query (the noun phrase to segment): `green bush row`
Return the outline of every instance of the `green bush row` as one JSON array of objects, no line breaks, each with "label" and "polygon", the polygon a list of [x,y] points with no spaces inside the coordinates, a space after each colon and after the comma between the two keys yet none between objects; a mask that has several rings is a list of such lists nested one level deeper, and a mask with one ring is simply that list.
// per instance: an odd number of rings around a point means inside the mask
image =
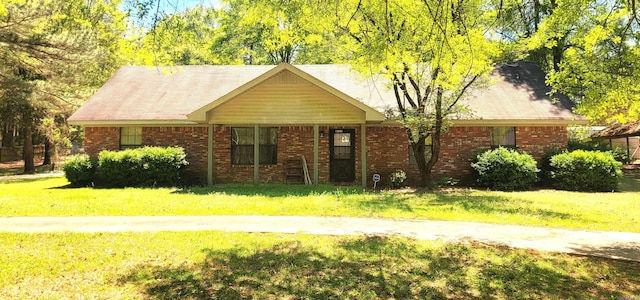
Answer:
[{"label": "green bush row", "polygon": [[[119,187],[132,186],[173,186],[182,185],[184,169],[188,164],[184,150],[178,147],[145,147],[120,151],[103,150],[99,154],[97,165],[100,175],[100,179],[108,186]],[[72,185],[80,186],[88,184],[96,180],[95,167],[95,162],[91,161],[87,155],[73,156],[65,165],[65,175]]]},{"label": "green bush row", "polygon": [[[553,151],[542,160],[542,184],[559,189],[581,191],[612,191],[617,189],[622,175],[622,163],[616,160],[612,152],[576,150],[563,152]],[[482,186],[498,190],[524,190],[532,188],[539,179],[537,175],[540,171],[535,160],[530,155],[518,150],[499,147],[499,148],[485,151],[477,156],[471,166],[475,170],[477,177],[477,183]]]}]

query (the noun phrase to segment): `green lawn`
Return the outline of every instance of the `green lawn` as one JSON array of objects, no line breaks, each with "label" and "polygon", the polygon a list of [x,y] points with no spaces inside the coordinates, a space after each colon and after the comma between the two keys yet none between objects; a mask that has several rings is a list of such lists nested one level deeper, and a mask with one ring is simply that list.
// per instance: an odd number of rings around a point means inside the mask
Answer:
[{"label": "green lawn", "polygon": [[[64,178],[49,178],[45,179],[21,179],[10,181],[0,181],[0,216],[27,216],[172,215],[295,215],[346,216],[384,218],[455,220],[508,224],[520,224],[580,229],[640,232],[640,192],[587,193],[547,190],[520,192],[497,192],[466,189],[446,190],[434,192],[388,191],[378,192],[364,191],[359,188],[324,186],[313,187],[272,185],[258,186],[218,186],[202,188],[179,189],[173,188],[151,189],[130,188],[124,189],[69,188]],[[626,189],[640,185],[637,178],[628,178],[625,182]]]},{"label": "green lawn", "polygon": [[378,237],[336,237],[301,235],[201,232],[161,233],[112,233],[90,234],[68,233],[46,234],[0,234],[0,298],[5,299],[305,299],[332,298],[373,299],[490,299],[633,299],[640,294],[640,264],[602,259],[510,249],[479,244],[453,244]]}]

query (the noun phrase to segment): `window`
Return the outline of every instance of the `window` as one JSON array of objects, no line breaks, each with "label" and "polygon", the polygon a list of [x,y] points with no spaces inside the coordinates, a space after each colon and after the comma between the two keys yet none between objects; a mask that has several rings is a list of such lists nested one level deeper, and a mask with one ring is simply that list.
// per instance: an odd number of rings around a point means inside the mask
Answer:
[{"label": "window", "polygon": [[[425,146],[426,144],[425,153],[425,157],[427,160],[430,159],[432,148],[432,138],[430,134],[425,140]],[[409,164],[412,165],[417,165],[417,162],[414,155],[413,149],[410,145],[409,148]]]},{"label": "window", "polygon": [[142,146],[142,127],[122,127],[120,130],[120,149],[124,149],[135,148]]},{"label": "window", "polygon": [[[254,161],[254,128],[232,128],[231,147],[231,160],[233,165],[252,165]],[[277,164],[277,129],[270,127],[268,128],[259,128],[259,164]]]},{"label": "window", "polygon": [[515,127],[492,127],[492,147],[497,147],[501,146],[506,147],[516,147],[516,140],[515,131],[516,133]]}]

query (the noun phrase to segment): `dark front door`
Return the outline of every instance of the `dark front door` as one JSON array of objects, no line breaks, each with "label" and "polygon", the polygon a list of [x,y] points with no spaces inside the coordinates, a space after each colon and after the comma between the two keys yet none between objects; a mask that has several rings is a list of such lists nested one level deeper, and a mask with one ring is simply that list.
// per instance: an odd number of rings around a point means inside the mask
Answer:
[{"label": "dark front door", "polygon": [[355,179],[355,150],[354,143],[355,129],[332,129],[330,139],[330,180],[333,182],[353,182]]}]

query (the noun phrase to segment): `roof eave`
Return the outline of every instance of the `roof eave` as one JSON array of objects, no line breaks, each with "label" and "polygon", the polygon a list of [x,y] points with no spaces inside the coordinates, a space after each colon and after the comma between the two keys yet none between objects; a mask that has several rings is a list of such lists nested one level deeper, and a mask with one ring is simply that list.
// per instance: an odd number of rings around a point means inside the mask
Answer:
[{"label": "roof eave", "polygon": [[67,120],[70,125],[84,126],[87,127],[114,127],[137,126],[184,126],[203,125],[203,124],[188,120]]},{"label": "roof eave", "polygon": [[555,119],[549,118],[551,119],[474,119],[456,120],[452,120],[453,126],[470,126],[474,125],[489,126],[556,126],[579,125],[587,125],[589,120],[583,119]]}]

